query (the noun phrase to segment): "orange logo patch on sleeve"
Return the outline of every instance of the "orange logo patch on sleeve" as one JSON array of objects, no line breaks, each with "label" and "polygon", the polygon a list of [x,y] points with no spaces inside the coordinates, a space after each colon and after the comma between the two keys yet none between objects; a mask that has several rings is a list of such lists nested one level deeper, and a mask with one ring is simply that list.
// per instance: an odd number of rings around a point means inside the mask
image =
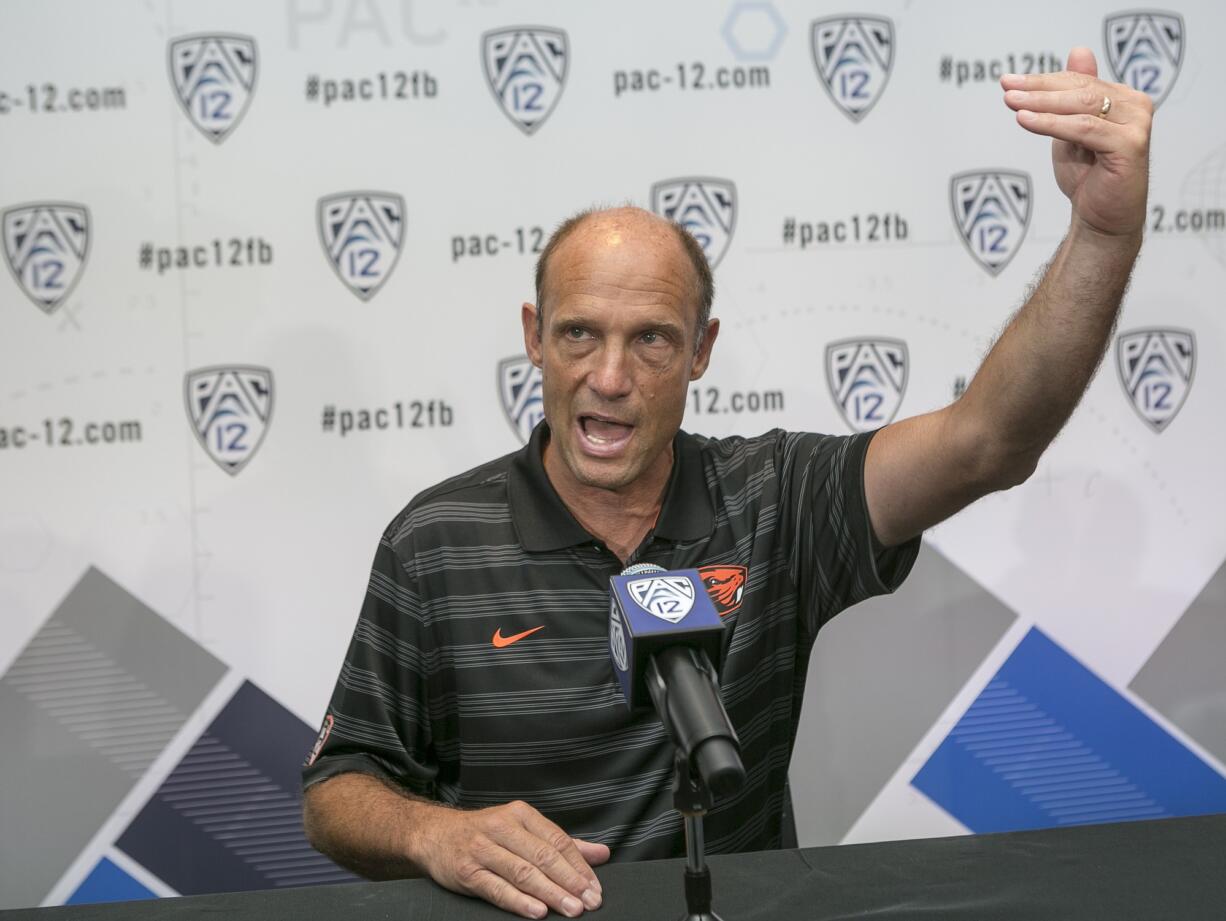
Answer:
[{"label": "orange logo patch on sleeve", "polygon": [[747,567],[736,565],[723,566],[713,565],[699,568],[699,573],[705,587],[719,615],[723,617],[736,611],[742,603],[747,576]]},{"label": "orange logo patch on sleeve", "polygon": [[316,741],[306,761],[306,766],[312,766],[317,759],[332,730],[334,719],[332,713],[326,714]]}]

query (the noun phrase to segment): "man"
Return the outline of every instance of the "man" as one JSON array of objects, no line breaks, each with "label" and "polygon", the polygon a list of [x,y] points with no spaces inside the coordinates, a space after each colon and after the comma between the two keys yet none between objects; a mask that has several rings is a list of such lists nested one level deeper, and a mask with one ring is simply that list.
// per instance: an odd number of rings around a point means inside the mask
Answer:
[{"label": "man", "polygon": [[1038,287],[996,344],[961,399],[942,410],[845,438],[775,432],[753,439],[706,440],[679,433],[689,383],[704,374],[720,329],[710,310],[710,274],[694,242],[660,219],[632,208],[586,214],[560,227],[538,266],[537,304],[521,308],[527,352],[542,370],[546,420],[524,450],[448,481],[415,498],[384,533],[359,623],[318,743],[305,768],[307,830],[315,846],[369,877],[428,875],[449,889],[478,896],[525,917],[543,917],[549,908],[572,918],[601,904],[595,867],[614,856],[627,859],[679,854],[683,837],[667,791],[672,765],[663,731],[651,714],[629,714],[619,702],[606,651],[607,579],[630,561],[699,568],[719,586],[728,642],[720,690],[742,743],[746,787],[707,816],[707,844],[714,851],[779,846],[786,776],[811,642],[822,624],[845,606],[897,586],[913,563],[920,533],[981,496],[1023,482],[1069,415],[1102,357],[1143,233],[1151,104],[1144,94],[1097,80],[1092,53],[1075,48],[1063,74],[1004,77],[1005,101],[1025,129],[1052,138],[1056,180],[1073,205],[1070,230]]}]

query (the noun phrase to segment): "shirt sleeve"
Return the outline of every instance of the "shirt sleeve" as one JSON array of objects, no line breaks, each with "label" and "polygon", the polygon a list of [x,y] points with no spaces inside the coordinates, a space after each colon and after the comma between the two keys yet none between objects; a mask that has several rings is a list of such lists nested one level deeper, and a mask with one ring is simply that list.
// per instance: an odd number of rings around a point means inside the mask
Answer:
[{"label": "shirt sleeve", "polygon": [[845,436],[787,433],[781,438],[776,452],[781,484],[780,509],[784,531],[790,541],[789,572],[800,593],[804,627],[811,638],[831,618],[848,607],[873,596],[893,592],[905,580],[918,554],[920,536],[892,548],[883,548],[871,529],[864,489],[864,461],[874,432]]},{"label": "shirt sleeve", "polygon": [[352,772],[371,774],[395,783],[421,796],[432,796],[437,767],[432,751],[428,705],[429,628],[411,570],[397,551],[390,527],[376,552],[366,596],[318,738],[303,767],[303,789],[337,774]]}]

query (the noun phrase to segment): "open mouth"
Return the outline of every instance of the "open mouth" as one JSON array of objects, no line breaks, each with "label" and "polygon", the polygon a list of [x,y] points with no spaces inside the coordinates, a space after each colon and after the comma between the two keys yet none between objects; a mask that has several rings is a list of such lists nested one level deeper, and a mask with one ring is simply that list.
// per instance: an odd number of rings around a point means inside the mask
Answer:
[{"label": "open mouth", "polygon": [[621,451],[628,442],[634,430],[633,425],[600,415],[581,415],[577,421],[585,450],[591,454],[604,457],[611,456]]}]

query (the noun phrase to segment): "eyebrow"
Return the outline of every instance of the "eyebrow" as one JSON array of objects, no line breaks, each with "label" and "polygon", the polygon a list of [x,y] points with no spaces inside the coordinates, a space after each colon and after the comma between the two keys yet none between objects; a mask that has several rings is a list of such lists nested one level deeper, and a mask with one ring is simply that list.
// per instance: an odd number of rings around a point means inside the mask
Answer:
[{"label": "eyebrow", "polygon": [[[647,321],[637,327],[638,332],[654,330],[670,335],[680,340],[684,340],[685,336],[684,328],[672,321],[662,320],[664,321]],[[564,330],[572,326],[587,327],[591,326],[591,317],[585,317],[571,313],[565,314],[558,313],[548,325],[550,330]]]}]

